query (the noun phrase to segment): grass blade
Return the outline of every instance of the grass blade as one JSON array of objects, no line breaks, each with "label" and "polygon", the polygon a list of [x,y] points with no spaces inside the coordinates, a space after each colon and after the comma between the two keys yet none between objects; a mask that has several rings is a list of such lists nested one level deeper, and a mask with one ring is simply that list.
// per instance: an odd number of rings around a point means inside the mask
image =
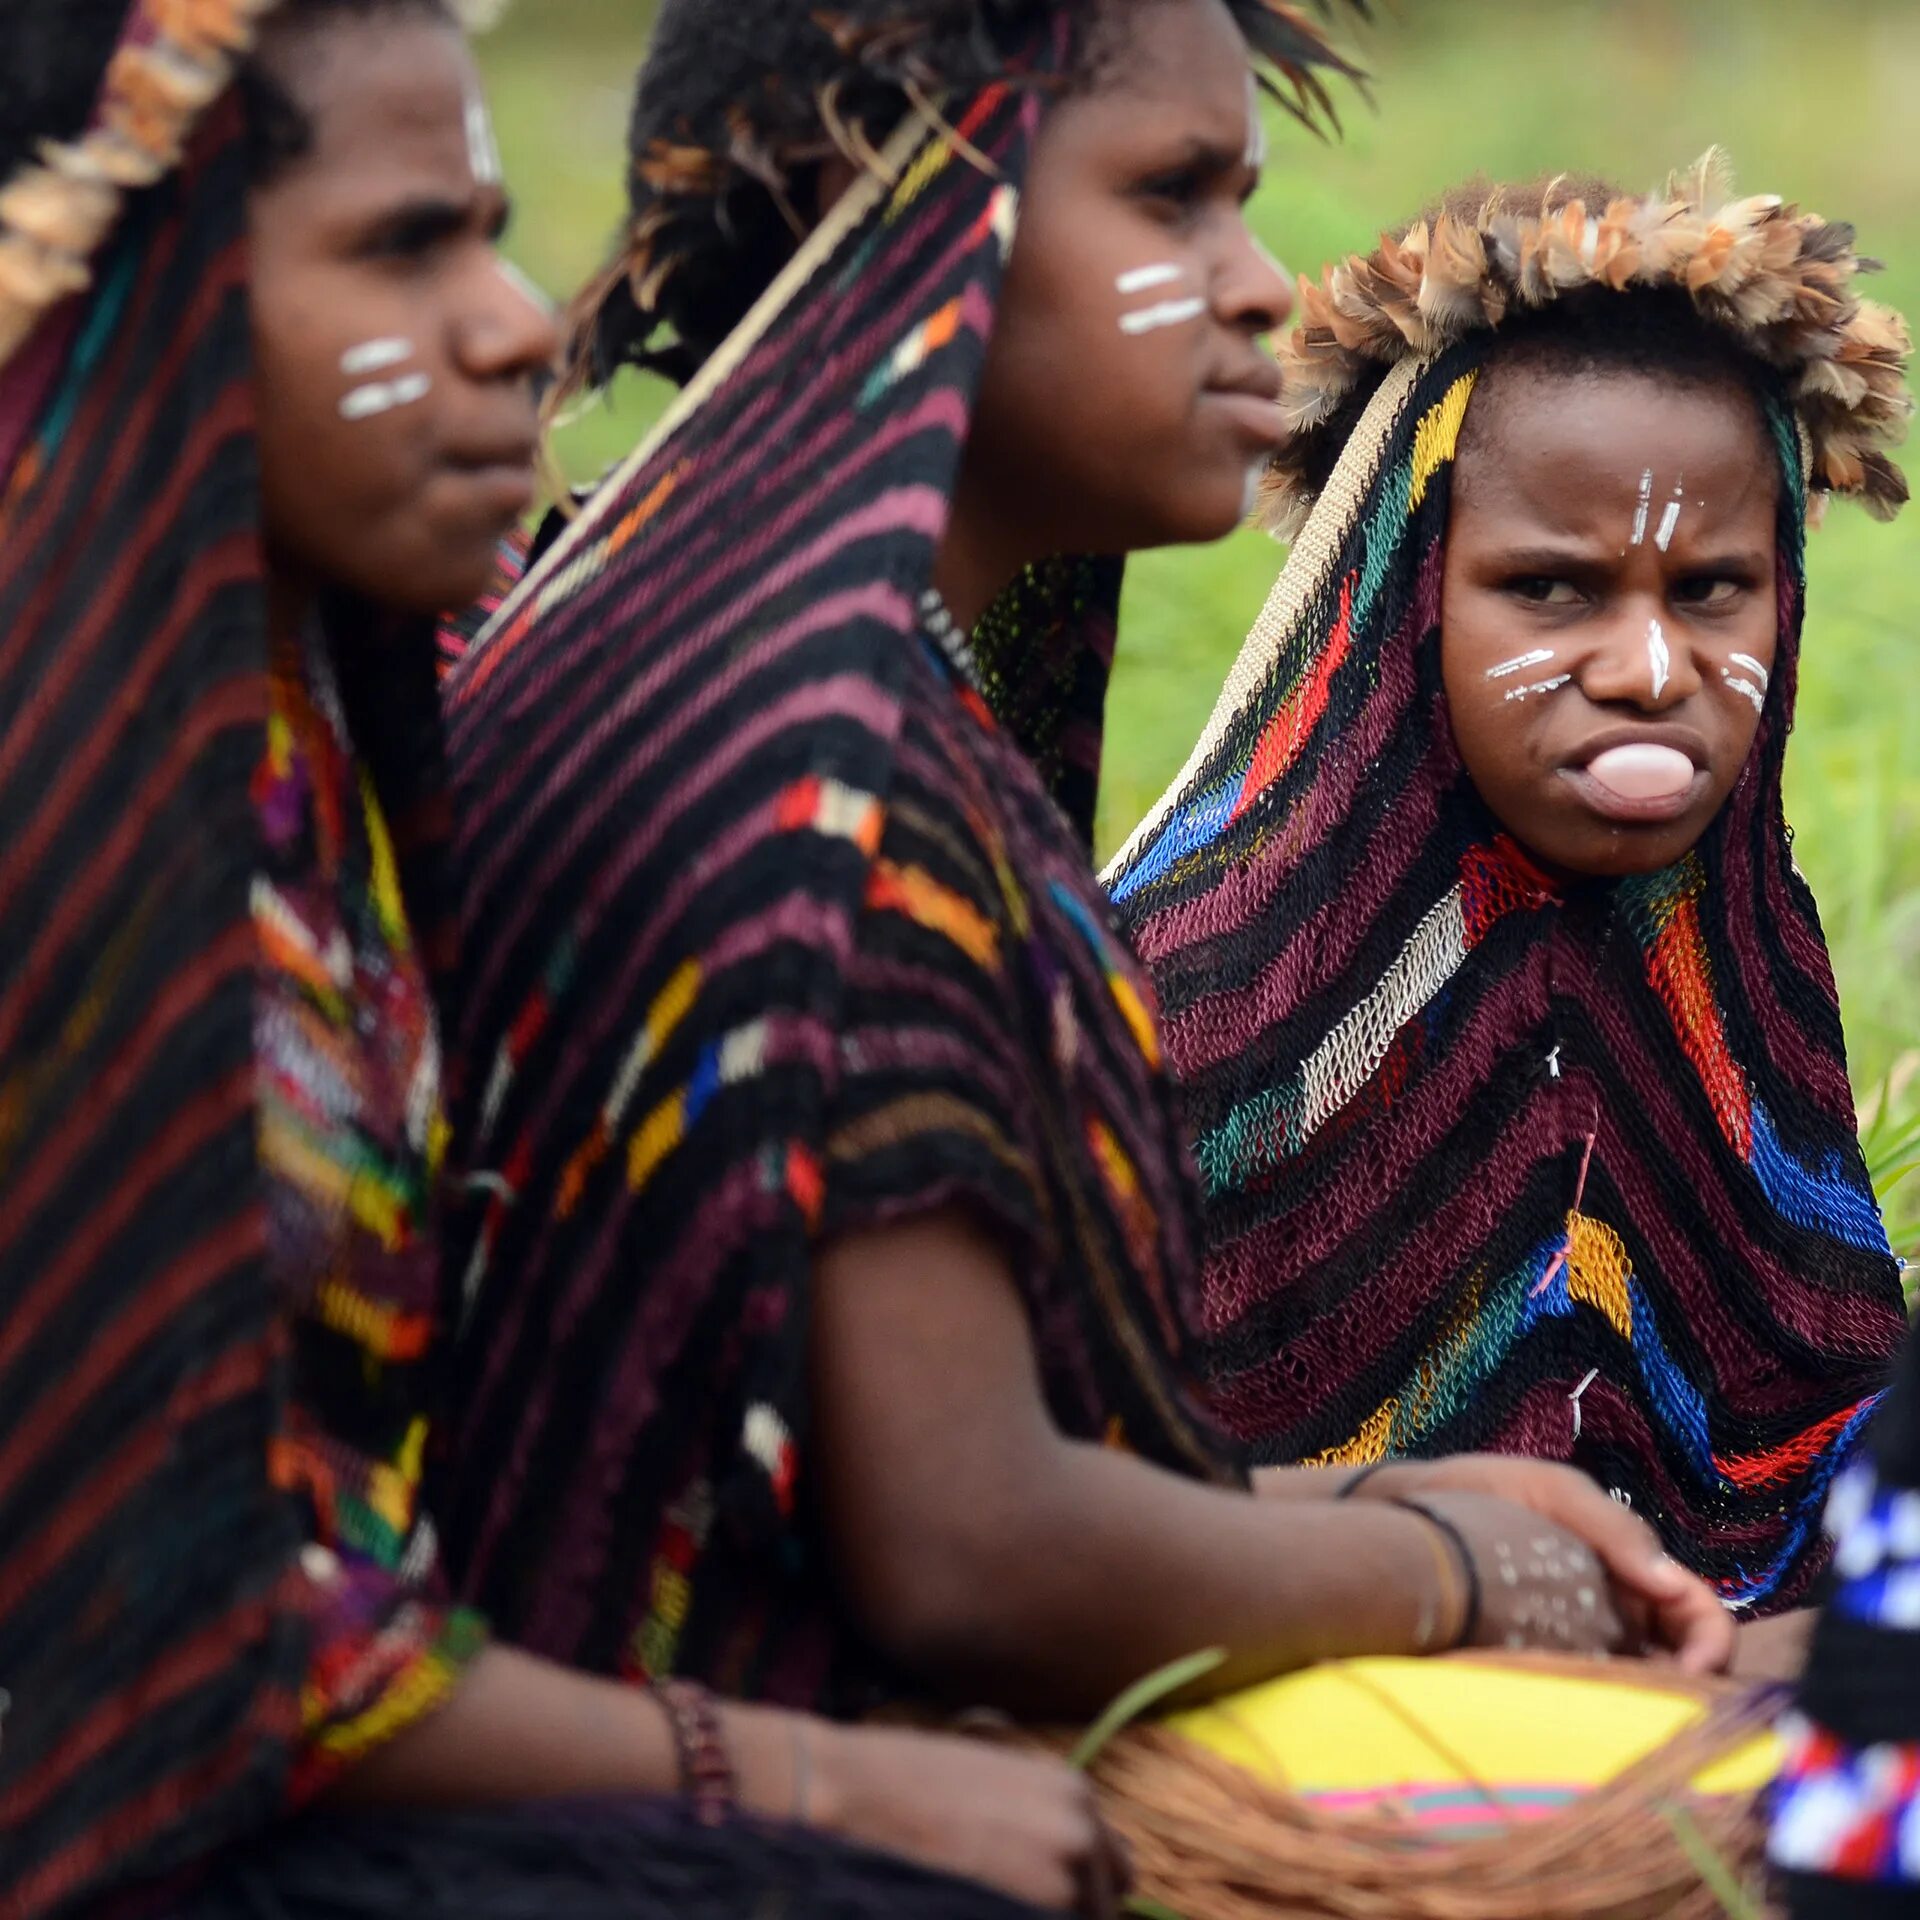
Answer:
[{"label": "grass blade", "polygon": [[1124,1691],[1094,1722],[1069,1755],[1069,1764],[1082,1772],[1090,1768],[1118,1734],[1176,1693],[1220,1667],[1227,1658],[1226,1650],[1215,1648],[1186,1656],[1142,1678]]},{"label": "grass blade", "polygon": [[1762,1909],[1739,1883],[1730,1866],[1701,1832],[1687,1809],[1677,1804],[1666,1804],[1660,1810],[1689,1860],[1731,1920],[1767,1920]]}]

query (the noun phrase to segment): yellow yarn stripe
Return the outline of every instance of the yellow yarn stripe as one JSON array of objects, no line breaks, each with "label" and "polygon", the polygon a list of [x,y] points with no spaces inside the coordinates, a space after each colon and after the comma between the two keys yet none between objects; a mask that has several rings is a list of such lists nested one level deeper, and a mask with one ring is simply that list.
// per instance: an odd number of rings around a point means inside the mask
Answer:
[{"label": "yellow yarn stripe", "polygon": [[1399,1410],[1397,1397],[1386,1401],[1362,1426],[1356,1435],[1347,1442],[1305,1460],[1300,1464],[1313,1467],[1371,1464],[1386,1458],[1389,1439]]},{"label": "yellow yarn stripe", "polygon": [[1463,374],[1418,425],[1414,442],[1408,511],[1417,510],[1436,471],[1455,457],[1459,435],[1477,378],[1477,370]]},{"label": "yellow yarn stripe", "polygon": [[1600,1310],[1624,1339],[1632,1338],[1632,1309],[1627,1283],[1632,1269],[1625,1245],[1617,1233],[1602,1222],[1579,1213],[1568,1214],[1568,1281],[1570,1297]]}]

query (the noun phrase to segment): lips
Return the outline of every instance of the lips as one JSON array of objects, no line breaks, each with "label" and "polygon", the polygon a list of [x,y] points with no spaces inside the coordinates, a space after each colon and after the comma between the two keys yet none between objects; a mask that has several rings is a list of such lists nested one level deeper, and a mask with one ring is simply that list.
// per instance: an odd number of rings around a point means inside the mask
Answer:
[{"label": "lips", "polygon": [[1281,448],[1288,436],[1285,417],[1279,405],[1283,379],[1277,363],[1265,359],[1249,365],[1226,380],[1212,382],[1205,390],[1206,398],[1233,417],[1235,423],[1255,447],[1271,451]]},{"label": "lips", "polygon": [[1690,728],[1666,726],[1611,729],[1587,741],[1574,761],[1560,770],[1580,800],[1592,811],[1609,821],[1626,824],[1658,824],[1682,817],[1694,807],[1710,783],[1706,745]]}]

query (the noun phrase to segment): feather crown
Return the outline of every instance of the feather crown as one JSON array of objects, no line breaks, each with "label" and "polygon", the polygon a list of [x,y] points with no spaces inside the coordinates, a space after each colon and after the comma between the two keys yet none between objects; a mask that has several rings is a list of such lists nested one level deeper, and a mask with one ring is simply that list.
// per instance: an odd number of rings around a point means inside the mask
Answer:
[{"label": "feather crown", "polygon": [[1310,476],[1327,465],[1324,441],[1349,408],[1397,362],[1430,355],[1586,289],[1684,291],[1702,318],[1780,377],[1808,438],[1812,497],[1856,498],[1877,519],[1891,519],[1908,497],[1907,483],[1887,452],[1903,440],[1914,403],[1905,383],[1912,341],[1899,313],[1857,295],[1854,280],[1877,265],[1857,254],[1852,227],[1826,221],[1774,196],[1735,198],[1727,158],[1717,147],[1659,192],[1639,200],[1561,176],[1542,190],[1495,187],[1456,194],[1366,256],[1355,255],[1300,283],[1300,324],[1279,348],[1292,439],[1270,467],[1262,492],[1260,522],[1285,540],[1304,524],[1317,490]]}]

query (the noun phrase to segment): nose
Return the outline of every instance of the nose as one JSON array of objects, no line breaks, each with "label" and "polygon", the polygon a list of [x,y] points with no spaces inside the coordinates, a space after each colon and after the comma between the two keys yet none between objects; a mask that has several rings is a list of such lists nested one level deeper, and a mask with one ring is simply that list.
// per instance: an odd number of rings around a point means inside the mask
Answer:
[{"label": "nose", "polygon": [[1243,221],[1234,255],[1217,283],[1216,304],[1222,322],[1254,334],[1274,333],[1284,327],[1293,312],[1295,302],[1292,283],[1286,269]]},{"label": "nose", "polygon": [[1581,690],[1592,704],[1629,706],[1646,713],[1666,712],[1696,694],[1704,683],[1688,635],[1665,615],[1658,602],[1636,600],[1596,636],[1577,673]]},{"label": "nose", "polygon": [[463,368],[473,378],[484,381],[517,380],[550,370],[559,355],[560,341],[554,303],[504,256],[495,254],[483,279],[469,300],[457,336],[457,352]]}]

